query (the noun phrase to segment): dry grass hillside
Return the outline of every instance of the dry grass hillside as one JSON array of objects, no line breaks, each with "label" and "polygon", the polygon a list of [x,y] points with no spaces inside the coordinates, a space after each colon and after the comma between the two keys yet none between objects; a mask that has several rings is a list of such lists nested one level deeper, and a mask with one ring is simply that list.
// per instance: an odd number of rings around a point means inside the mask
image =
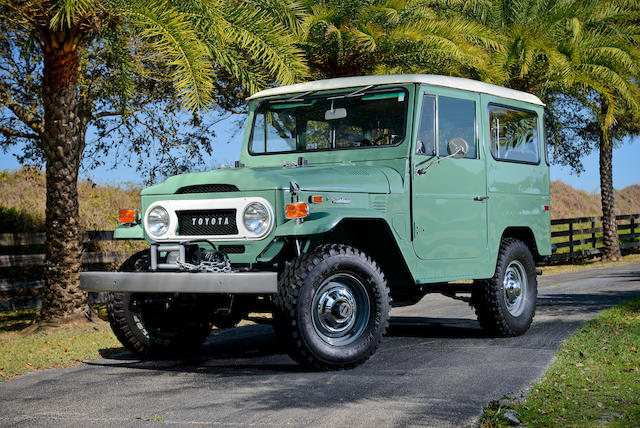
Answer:
[{"label": "dry grass hillside", "polygon": [[[569,185],[561,181],[555,181],[551,183],[551,215],[553,219],[595,216],[602,216],[600,194],[598,193],[591,193],[575,189]],[[615,190],[616,212],[619,215],[640,213],[640,185],[636,184],[620,190]]]},{"label": "dry grass hillside", "polygon": [[[24,168],[14,172],[0,172],[0,233],[40,231],[44,231],[45,201],[45,178],[43,172],[30,168]],[[117,224],[117,209],[138,206],[140,189],[96,185],[88,181],[80,181],[79,185],[80,219],[83,230],[113,230]],[[577,190],[559,180],[551,183],[551,210],[552,218],[565,218],[601,215],[599,194]],[[617,214],[640,213],[640,185],[633,185],[616,192]]]},{"label": "dry grass hillside", "polygon": [[[21,232],[44,231],[45,227],[45,172],[30,168],[23,168],[15,172],[0,171],[0,232]],[[117,210],[121,208],[134,207],[139,206],[139,193],[140,189],[96,185],[88,181],[81,181],[78,186],[79,190],[79,206],[81,226],[83,230],[113,230],[117,225]]]}]

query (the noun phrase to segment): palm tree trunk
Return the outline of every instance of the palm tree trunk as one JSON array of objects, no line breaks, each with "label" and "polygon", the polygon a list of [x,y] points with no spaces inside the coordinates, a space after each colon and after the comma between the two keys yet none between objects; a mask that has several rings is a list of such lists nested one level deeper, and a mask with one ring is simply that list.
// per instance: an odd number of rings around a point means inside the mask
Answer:
[{"label": "palm tree trunk", "polygon": [[84,147],[83,126],[78,115],[77,92],[78,60],[77,41],[71,29],[66,31],[47,31],[43,36],[43,47],[44,65],[42,91],[45,123],[42,141],[46,160],[46,255],[45,284],[42,294],[42,309],[39,316],[40,321],[55,322],[81,317],[88,307],[86,294],[79,289],[79,273],[81,269],[82,244],[79,227],[77,181],[82,151]]},{"label": "palm tree trunk", "polygon": [[612,159],[613,145],[611,140],[601,130],[600,134],[599,151],[600,181],[601,187],[601,202],[603,215],[602,219],[603,229],[603,257],[603,261],[618,260],[622,259],[619,243],[617,226],[615,216],[615,205],[613,184],[612,177]]}]

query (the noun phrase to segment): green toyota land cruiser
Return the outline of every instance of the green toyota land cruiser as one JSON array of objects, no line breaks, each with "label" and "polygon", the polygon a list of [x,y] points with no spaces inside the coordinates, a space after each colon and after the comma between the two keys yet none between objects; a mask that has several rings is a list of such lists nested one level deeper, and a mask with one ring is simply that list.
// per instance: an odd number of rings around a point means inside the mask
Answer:
[{"label": "green toyota land cruiser", "polygon": [[391,75],[332,79],[269,89],[251,96],[241,156],[235,167],[176,176],[142,191],[140,210],[122,210],[115,238],[148,240],[150,248],[129,258],[118,272],[85,272],[80,277],[85,291],[109,291],[108,310],[111,327],[124,346],[141,356],[156,357],[183,354],[196,348],[214,327],[231,328],[250,312],[272,312],[275,332],[291,357],[302,364],[319,369],[354,367],[374,354],[388,326],[390,307],[416,304],[427,292],[465,299],[475,308],[480,325],[498,337],[525,334],[534,317],[537,292],[536,262],[550,254],[549,169],[543,131],[543,102],[530,94],[466,79],[427,75]]}]

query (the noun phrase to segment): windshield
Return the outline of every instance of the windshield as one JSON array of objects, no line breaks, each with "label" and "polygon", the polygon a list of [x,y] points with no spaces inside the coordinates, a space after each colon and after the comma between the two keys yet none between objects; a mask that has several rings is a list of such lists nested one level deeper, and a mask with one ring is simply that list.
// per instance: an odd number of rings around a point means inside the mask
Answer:
[{"label": "windshield", "polygon": [[404,140],[406,117],[407,92],[403,89],[379,91],[356,91],[349,94],[334,94],[317,97],[310,95],[275,101],[261,103],[256,112],[249,149],[251,154],[260,154],[348,149],[398,145]]}]

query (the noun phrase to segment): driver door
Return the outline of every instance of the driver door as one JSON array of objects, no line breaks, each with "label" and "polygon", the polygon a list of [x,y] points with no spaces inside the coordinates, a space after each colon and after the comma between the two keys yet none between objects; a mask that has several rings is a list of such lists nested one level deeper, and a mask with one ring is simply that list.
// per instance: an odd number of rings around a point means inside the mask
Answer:
[{"label": "driver door", "polygon": [[[463,270],[472,269],[474,259],[480,260],[487,250],[487,196],[485,162],[478,126],[481,117],[480,98],[477,94],[465,93],[442,89],[436,91],[423,89],[419,93],[417,103],[420,110],[418,130],[414,147],[412,197],[414,250],[419,259],[435,261],[450,261],[464,259],[470,262],[458,265]],[[470,148],[463,158],[447,158],[449,141],[462,138]],[[437,268],[433,270],[443,275],[442,270]],[[452,265],[446,262],[443,267]],[[461,275],[468,272],[455,272]],[[424,173],[417,173],[421,168]]]}]

